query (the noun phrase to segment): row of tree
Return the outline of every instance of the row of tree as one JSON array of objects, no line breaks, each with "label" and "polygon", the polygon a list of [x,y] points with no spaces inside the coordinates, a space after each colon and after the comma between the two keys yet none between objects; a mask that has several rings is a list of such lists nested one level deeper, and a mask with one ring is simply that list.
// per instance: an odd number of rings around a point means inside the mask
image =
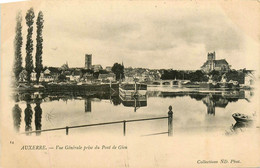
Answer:
[{"label": "row of tree", "polygon": [[204,71],[198,70],[194,72],[189,72],[173,70],[168,70],[170,71],[164,70],[162,75],[161,78],[163,80],[170,80],[174,79],[185,80],[189,80],[193,82],[203,82],[208,80],[208,79],[207,75],[203,72]]},{"label": "row of tree", "polygon": [[244,77],[247,72],[246,71],[240,72],[235,70],[231,70],[227,72],[223,72],[217,71],[214,70],[209,73],[206,73],[200,70],[198,70],[194,72],[189,72],[173,70],[168,70],[170,71],[164,70],[162,75],[161,78],[163,80],[179,79],[180,80],[189,80],[192,82],[204,82],[208,81],[210,75],[212,79],[212,80],[217,82],[221,81],[223,73],[224,74],[225,74],[227,78],[228,82],[230,80],[237,81],[240,83],[244,83]]},{"label": "row of tree", "polygon": [[[36,79],[37,83],[39,82],[40,74],[41,73],[43,68],[42,62],[43,36],[42,38],[43,22],[44,22],[43,15],[42,11],[39,11],[36,23],[36,29],[37,27],[36,34],[37,32],[36,39],[36,46],[35,63],[35,67],[34,69],[33,61],[33,55],[32,57],[33,49],[33,41],[32,37],[33,33],[33,28],[34,20],[35,16],[33,8],[30,8],[27,12],[25,18],[27,27],[27,33],[26,50],[25,65],[25,69],[27,73],[27,81],[31,83],[31,74],[35,69],[36,75]],[[22,28],[22,15],[20,11],[17,15],[16,20],[16,26],[15,31],[16,33],[14,41],[14,65],[13,70],[16,82],[18,82],[20,73],[22,72],[24,68],[22,66],[22,47],[23,43]]]}]

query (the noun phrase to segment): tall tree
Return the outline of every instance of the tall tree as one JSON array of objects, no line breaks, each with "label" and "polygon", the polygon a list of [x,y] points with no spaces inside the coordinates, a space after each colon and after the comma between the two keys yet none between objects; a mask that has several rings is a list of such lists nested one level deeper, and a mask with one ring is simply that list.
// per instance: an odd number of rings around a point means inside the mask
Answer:
[{"label": "tall tree", "polygon": [[124,79],[124,66],[118,63],[115,63],[112,68],[112,72],[116,75],[116,80]]},{"label": "tall tree", "polygon": [[36,23],[37,28],[36,45],[36,51],[35,60],[35,64],[36,80],[38,84],[39,82],[40,74],[42,71],[43,70],[42,59],[43,39],[42,35],[43,23],[44,22],[43,15],[42,11],[41,10],[38,14],[37,20]]},{"label": "tall tree", "polygon": [[28,74],[27,75],[27,81],[30,82],[31,80],[31,74],[33,70],[33,61],[32,57],[33,47],[33,42],[32,38],[33,30],[34,17],[35,17],[33,8],[30,8],[27,12],[25,17],[27,26],[28,26],[27,35],[26,52],[26,56],[25,60],[26,64],[25,63],[25,68]]},{"label": "tall tree", "polygon": [[17,15],[16,20],[16,26],[15,30],[16,34],[14,41],[14,52],[15,50],[14,57],[15,55],[14,60],[13,70],[16,82],[17,81],[19,81],[19,74],[21,73],[23,68],[22,67],[22,46],[23,42],[22,33],[22,16],[20,11]]}]

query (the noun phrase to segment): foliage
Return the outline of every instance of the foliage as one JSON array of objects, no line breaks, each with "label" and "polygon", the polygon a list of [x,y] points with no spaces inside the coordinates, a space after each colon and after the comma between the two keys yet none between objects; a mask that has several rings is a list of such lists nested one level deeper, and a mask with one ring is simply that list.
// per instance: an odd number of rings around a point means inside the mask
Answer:
[{"label": "foliage", "polygon": [[33,70],[33,61],[32,57],[33,47],[33,42],[32,38],[33,30],[34,17],[35,17],[33,8],[31,8],[27,11],[26,15],[25,20],[26,18],[26,23],[28,27],[27,31],[27,35],[26,52],[26,57],[25,59],[26,63],[25,68],[28,74],[27,77],[27,81],[30,82],[31,80],[31,74]]},{"label": "foliage", "polygon": [[214,70],[212,71],[207,75],[212,76],[212,80],[217,82],[221,81],[222,75],[223,74],[218,71]]},{"label": "foliage", "polygon": [[99,76],[99,72],[94,72],[93,75],[94,78],[97,79],[98,79]]},{"label": "foliage", "polygon": [[200,70],[198,70],[194,72],[189,72],[173,70],[163,70],[163,73],[161,77],[162,80],[175,80],[173,79],[182,80],[190,80],[192,82],[198,82],[207,81],[208,79],[205,73]]},{"label": "foliage", "polygon": [[198,70],[189,74],[189,80],[192,82],[204,82],[208,80],[208,79],[205,73],[200,70]]},{"label": "foliage", "polygon": [[112,68],[112,72],[116,75],[116,80],[123,79],[124,79],[124,66],[120,64],[116,63],[115,63]]},{"label": "foliage", "polygon": [[109,72],[105,70],[99,70],[99,74],[108,74]]},{"label": "foliage", "polygon": [[246,73],[244,72],[246,71],[240,72],[239,72],[235,70],[233,70],[229,71],[227,74],[226,72],[227,81],[233,80],[234,81],[238,81],[240,83],[244,83],[245,80],[244,79]]},{"label": "foliage", "polygon": [[41,10],[38,14],[37,21],[36,20],[37,30],[36,43],[36,47],[35,64],[36,80],[37,84],[39,82],[40,74],[42,71],[43,70],[42,59],[43,40],[42,33],[44,19],[43,21],[43,14]]},{"label": "foliage", "polygon": [[66,75],[62,74],[61,73],[58,77],[58,80],[61,81],[65,81],[66,79]]},{"label": "foliage", "polygon": [[15,30],[16,34],[14,41],[14,52],[15,50],[14,57],[14,61],[13,70],[16,82],[17,81],[19,81],[19,75],[22,71],[23,70],[22,65],[22,52],[21,50],[23,42],[22,33],[22,16],[20,11],[17,15],[16,20],[16,26]]},{"label": "foliage", "polygon": [[81,69],[82,74],[89,73],[89,74],[93,74],[95,72],[93,70],[89,69]]},{"label": "foliage", "polygon": [[182,79],[182,74],[176,70],[169,70],[171,71],[164,70],[162,75],[161,78],[161,79],[165,80],[176,79]]},{"label": "foliage", "polygon": [[25,117],[24,118],[26,126],[24,127],[26,127],[25,130],[27,131],[31,131],[32,127],[31,129],[32,117],[33,113],[31,105],[27,102],[27,106],[24,111]]},{"label": "foliage", "polygon": [[13,115],[14,125],[16,131],[19,132],[20,127],[21,123],[21,117],[22,109],[18,106],[20,105],[16,104],[15,105],[12,110]]},{"label": "foliage", "polygon": [[42,115],[42,110],[40,106],[40,102],[36,102],[36,105],[34,109],[35,113],[35,124],[36,130],[41,130],[41,125],[42,127],[41,123]]}]

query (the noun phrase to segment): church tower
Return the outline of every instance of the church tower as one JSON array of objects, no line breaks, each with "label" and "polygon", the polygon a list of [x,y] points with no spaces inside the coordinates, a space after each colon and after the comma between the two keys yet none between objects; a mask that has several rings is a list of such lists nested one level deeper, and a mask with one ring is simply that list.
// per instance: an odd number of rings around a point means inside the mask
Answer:
[{"label": "church tower", "polygon": [[91,69],[92,63],[92,54],[85,54],[85,68],[87,69]]},{"label": "church tower", "polygon": [[207,60],[208,60],[209,71],[210,71],[214,70],[215,66],[215,62],[216,58],[215,51],[212,53],[208,53],[207,58],[208,56]]}]

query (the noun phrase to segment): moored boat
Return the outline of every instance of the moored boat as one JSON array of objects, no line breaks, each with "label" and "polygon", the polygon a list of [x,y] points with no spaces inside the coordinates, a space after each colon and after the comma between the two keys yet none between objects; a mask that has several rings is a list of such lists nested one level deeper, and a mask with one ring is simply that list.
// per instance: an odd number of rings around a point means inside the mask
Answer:
[{"label": "moored boat", "polygon": [[238,122],[252,122],[253,121],[253,117],[243,114],[239,113],[235,113],[231,115],[233,116],[232,117]]},{"label": "moored boat", "polygon": [[119,92],[121,96],[131,96],[129,97],[138,96],[146,96],[147,89],[147,85],[146,84],[134,83],[124,83],[119,86]]}]

